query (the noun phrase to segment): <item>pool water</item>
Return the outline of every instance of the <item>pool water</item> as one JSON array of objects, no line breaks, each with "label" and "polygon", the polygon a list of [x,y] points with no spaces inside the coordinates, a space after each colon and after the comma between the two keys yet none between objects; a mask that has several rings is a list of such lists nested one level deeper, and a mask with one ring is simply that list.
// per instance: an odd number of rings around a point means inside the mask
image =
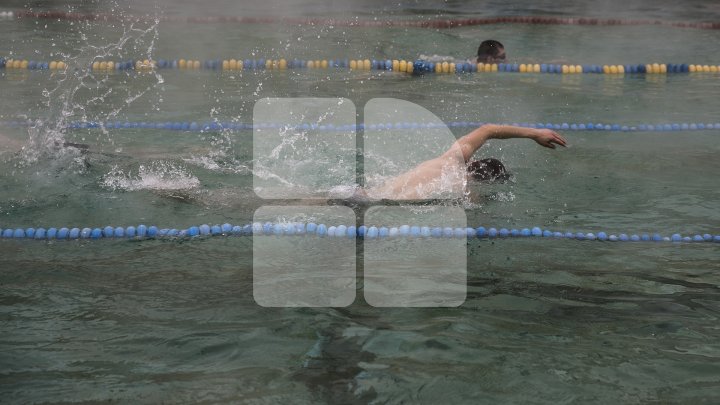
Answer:
[{"label": "pool water", "polygon": [[[363,271],[358,272],[356,301],[343,308],[263,308],[253,300],[253,242],[248,236],[178,240],[33,241],[0,239],[0,393],[7,402],[101,402],[386,403],[666,403],[715,402],[720,397],[718,328],[720,269],[718,244],[627,244],[537,238],[468,241],[466,301],[457,308],[373,308],[363,300]],[[252,130],[187,132],[141,129],[61,129],[70,121],[190,122],[227,121],[250,123],[255,102],[264,97],[345,97],[360,111],[371,98],[393,97],[420,105],[445,121],[653,124],[718,122],[720,79],[719,75],[520,75],[511,73],[412,76],[401,73],[334,70],[121,73],[89,74],[82,69],[100,54],[114,60],[137,58],[298,58],[413,59],[424,53],[470,58],[483,38],[503,41],[512,62],[525,63],[621,64],[658,62],[716,64],[720,31],[655,26],[489,25],[446,29],[161,23],[109,23],[23,19],[0,21],[0,56],[68,60],[71,73],[0,71],[0,121],[37,120],[32,128],[0,126],[0,228],[155,224],[162,227],[251,222],[255,210],[266,203],[253,193]],[[565,231],[682,234],[720,234],[719,129],[701,131],[641,132],[562,132],[571,146],[563,150],[547,150],[525,140],[491,141],[478,154],[501,158],[514,176],[509,183],[472,186],[480,200],[464,203],[468,224],[513,228],[537,226]],[[302,1],[289,8],[273,1],[253,6],[217,1],[201,7],[187,0],[170,4],[65,2],[77,11],[173,16],[214,15],[324,16],[342,18],[444,18],[517,14],[718,22],[720,10],[715,2],[695,0],[681,5],[667,1],[628,6],[623,3],[535,2],[533,6],[500,2],[403,3]],[[60,146],[65,142],[87,144],[87,150]],[[311,260],[319,252],[309,249],[297,260]],[[9,1],[6,9],[22,9],[25,2]],[[468,129],[450,128],[458,138]]]}]

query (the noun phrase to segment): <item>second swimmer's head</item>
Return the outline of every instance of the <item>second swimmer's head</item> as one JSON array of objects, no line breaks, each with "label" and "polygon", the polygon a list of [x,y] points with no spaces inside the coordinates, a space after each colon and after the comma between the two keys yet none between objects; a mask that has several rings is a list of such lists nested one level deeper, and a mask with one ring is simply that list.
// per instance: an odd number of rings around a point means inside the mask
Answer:
[{"label": "second swimmer's head", "polygon": [[504,47],[499,41],[493,40],[486,40],[481,43],[478,49],[477,56],[477,63],[492,63],[503,62],[506,60],[506,56]]}]

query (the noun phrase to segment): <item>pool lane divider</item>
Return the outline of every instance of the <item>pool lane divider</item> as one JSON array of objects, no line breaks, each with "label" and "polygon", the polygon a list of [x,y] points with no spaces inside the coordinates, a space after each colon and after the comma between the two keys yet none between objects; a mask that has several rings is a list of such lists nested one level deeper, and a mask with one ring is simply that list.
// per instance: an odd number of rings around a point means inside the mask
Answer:
[{"label": "pool lane divider", "polygon": [[271,236],[306,237],[377,240],[401,238],[451,238],[482,239],[516,239],[520,238],[567,239],[583,241],[630,242],[720,243],[720,235],[698,234],[691,236],[677,233],[667,236],[656,233],[629,234],[625,233],[614,234],[602,231],[596,232],[565,232],[544,230],[539,227],[517,229],[476,227],[465,227],[403,225],[396,227],[377,226],[331,225],[308,223],[256,223],[241,225],[224,224],[211,226],[207,224],[185,228],[161,228],[143,225],[123,227],[85,228],[74,227],[48,228],[0,228],[0,239],[67,240],[92,239],[189,239],[199,237],[228,236]]},{"label": "pool lane divider", "polygon": [[[209,122],[181,121],[151,122],[109,121],[105,122],[91,121],[76,121],[68,124],[65,129],[74,130],[103,128],[108,129],[149,129],[184,132],[243,131],[253,130],[253,123],[227,122]],[[697,131],[720,130],[720,122],[714,123],[664,123],[629,125],[614,123],[564,123],[504,123],[500,125],[509,125],[530,128],[570,131],[613,132],[656,132]],[[257,128],[270,129],[288,129],[298,131],[329,131],[384,130],[411,130],[441,128],[445,126],[452,128],[474,128],[487,124],[483,122],[463,121],[454,121],[443,124],[406,122],[384,123],[366,125],[362,124],[353,124],[341,125],[309,123],[299,124],[259,123]],[[22,121],[0,121],[0,126],[12,128],[29,127],[35,125],[31,119]]]},{"label": "pool lane divider", "polygon": [[[618,76],[629,74],[637,74],[660,75],[686,73],[720,73],[720,65],[675,63],[613,64],[598,65],[594,64],[499,63],[451,62],[433,62],[421,60],[385,59],[317,59],[313,60],[295,59],[225,59],[197,60],[179,58],[181,59],[135,60],[116,61],[110,60],[96,60],[86,68],[94,73],[132,72],[149,72],[160,70],[196,71],[204,70],[228,72],[266,70],[276,71],[297,70],[316,70],[337,69],[367,71],[386,71],[406,73],[417,75],[433,74],[488,73],[498,72],[503,73],[586,74],[600,74]],[[9,71],[65,71],[68,67],[68,63],[60,60],[45,61],[0,57],[0,68]]]},{"label": "pool lane divider", "polygon": [[50,19],[55,20],[108,22],[113,21],[140,21],[153,22],[157,20],[164,22],[210,24],[228,23],[241,24],[277,24],[297,26],[302,25],[325,27],[360,27],[381,28],[385,27],[446,29],[470,26],[504,24],[547,25],[610,26],[627,26],[648,25],[702,29],[720,29],[720,22],[691,22],[642,19],[618,19],[583,17],[523,16],[503,16],[472,18],[432,19],[375,19],[347,18],[286,17],[210,16],[190,16],[186,17],[174,16],[138,16],[126,14],[92,13],[67,12],[58,10],[46,11],[16,10],[0,11],[0,19]]}]

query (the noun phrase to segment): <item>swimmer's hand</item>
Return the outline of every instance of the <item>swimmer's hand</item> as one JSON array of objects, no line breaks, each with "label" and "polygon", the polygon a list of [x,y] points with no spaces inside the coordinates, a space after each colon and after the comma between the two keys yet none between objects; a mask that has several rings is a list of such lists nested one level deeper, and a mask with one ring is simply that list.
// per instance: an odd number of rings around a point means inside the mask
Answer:
[{"label": "swimmer's hand", "polygon": [[565,147],[567,146],[567,141],[560,135],[554,131],[547,129],[535,129],[532,137],[536,142],[542,146],[553,149],[558,145]]}]

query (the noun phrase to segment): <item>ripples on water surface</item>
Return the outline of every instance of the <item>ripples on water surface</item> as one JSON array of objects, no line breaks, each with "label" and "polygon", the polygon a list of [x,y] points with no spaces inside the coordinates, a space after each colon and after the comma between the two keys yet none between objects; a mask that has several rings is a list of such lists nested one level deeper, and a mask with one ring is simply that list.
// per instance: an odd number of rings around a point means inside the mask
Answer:
[{"label": "ripples on water surface", "polygon": [[[361,273],[354,305],[336,309],[263,309],[253,301],[251,239],[214,238],[189,241],[95,241],[40,242],[0,240],[0,393],[6,402],[82,402],[413,403],[693,403],[719,400],[718,245],[624,244],[536,240],[471,241],[468,246],[468,295],[461,308],[379,309],[364,304]],[[37,129],[0,128],[0,226],[124,226],[142,223],[181,227],[204,223],[247,223],[261,202],[251,191],[251,133],[182,133],[139,129],[56,131],[61,120],[177,121],[252,120],[252,105],[261,97],[347,97],[360,109],[372,97],[397,97],[420,104],[444,120],[531,122],[609,122],[627,124],[673,122],[717,122],[719,80],[689,76],[639,77],[474,75],[417,77],[359,72],[262,72],[227,75],[165,71],[140,77],[72,75],[61,84],[46,72],[3,72],[0,78],[0,119],[41,118]],[[119,25],[26,20],[0,22],[0,54],[49,60],[52,53],[75,55],[79,64],[104,51],[115,57],[221,58],[237,56],[350,57],[414,57],[419,54],[472,55],[479,39],[494,37],[505,43],[510,57],[522,62],[633,63],[659,61],[715,64],[719,32],[649,26],[595,27],[498,25],[441,30],[213,25],[153,24]],[[477,189],[482,199],[467,211],[468,223],[512,227],[538,226],[579,231],[717,233],[720,228],[718,131],[643,134],[567,133],[572,148],[551,152],[520,141],[489,145],[483,154],[502,157],[514,174],[513,182]],[[395,5],[376,2],[240,5],[230,1],[199,5],[185,0],[164,5],[132,3],[115,8],[141,15],[320,15],[369,18],[527,14],[717,21],[720,15],[716,2],[621,4],[538,2],[531,8],[501,2],[428,4],[424,2]],[[108,11],[112,5],[74,2],[81,11]],[[88,143],[89,149],[61,148],[57,142]],[[2,7],[23,8],[24,2],[12,1]],[[312,249],[297,260],[316,257]]]}]

